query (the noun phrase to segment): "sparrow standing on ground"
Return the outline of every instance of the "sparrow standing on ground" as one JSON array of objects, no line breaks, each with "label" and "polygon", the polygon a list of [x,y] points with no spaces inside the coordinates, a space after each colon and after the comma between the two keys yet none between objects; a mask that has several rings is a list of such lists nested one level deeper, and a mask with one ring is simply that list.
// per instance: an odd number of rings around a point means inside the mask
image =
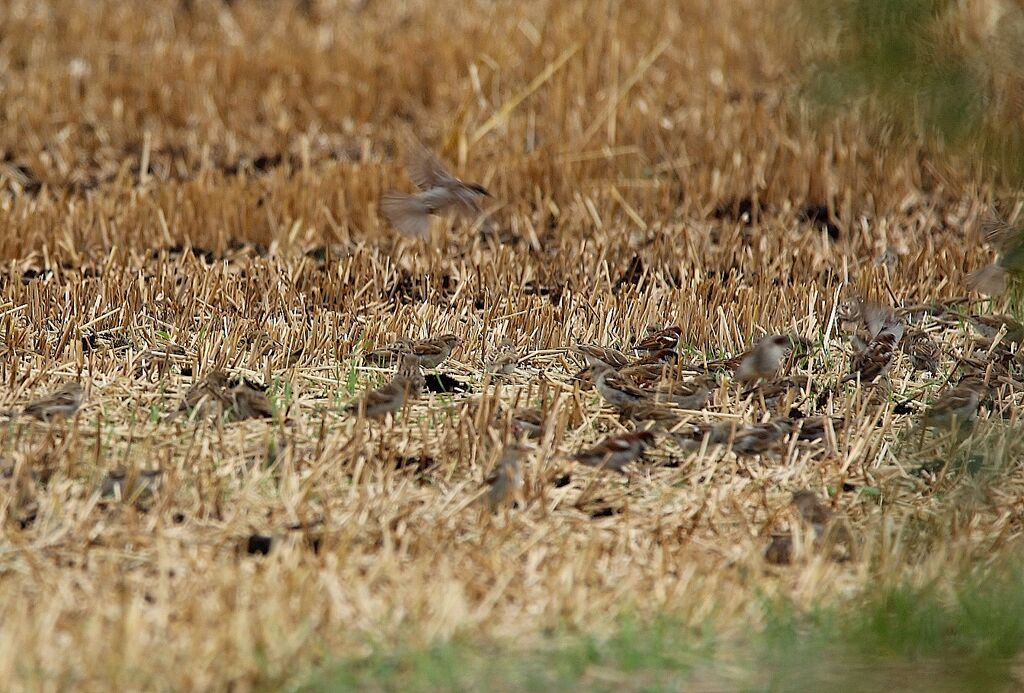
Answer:
[{"label": "sparrow standing on ground", "polygon": [[655,443],[655,435],[647,430],[638,432],[609,437],[597,445],[577,453],[571,458],[589,467],[607,468],[615,471],[622,472],[626,465],[642,457],[645,450]]},{"label": "sparrow standing on ground", "polygon": [[271,418],[273,414],[273,408],[271,402],[264,392],[243,382],[237,385],[230,390],[231,405],[230,414],[232,420],[239,421],[255,418]]},{"label": "sparrow standing on ground", "polygon": [[924,415],[924,423],[925,427],[942,428],[950,428],[954,426],[964,427],[972,423],[977,419],[979,405],[990,389],[982,377],[974,376],[967,376],[956,386],[943,392],[939,397],[926,411]]},{"label": "sparrow standing on ground", "polygon": [[775,377],[782,363],[783,359],[792,346],[790,338],[785,335],[768,335],[760,340],[757,345],[744,356],[740,361],[736,371],[736,380],[741,383],[751,383],[761,380],[769,380]]},{"label": "sparrow standing on ground", "polygon": [[682,333],[682,328],[678,326],[673,326],[652,332],[635,344],[633,349],[637,351],[650,352],[656,352],[662,350],[674,350],[678,344]]},{"label": "sparrow standing on ground", "polygon": [[428,239],[430,235],[430,217],[452,209],[465,216],[475,217],[482,213],[481,199],[491,195],[481,184],[467,183],[452,175],[440,160],[417,142],[411,146],[406,163],[407,174],[421,192],[411,194],[395,192],[385,193],[381,203],[381,210],[391,225],[405,235],[421,239]]},{"label": "sparrow standing on ground", "polygon": [[674,382],[664,383],[655,389],[649,390],[649,394],[655,401],[671,403],[681,408],[693,410],[704,408],[717,384],[713,377],[703,376],[688,382]]},{"label": "sparrow standing on ground", "polygon": [[424,385],[424,379],[420,370],[419,361],[413,354],[404,354],[399,369],[390,383],[378,389],[366,391],[359,399],[348,406],[345,410],[351,413],[365,412],[365,416],[369,418],[379,418],[402,409],[407,402],[418,397]]},{"label": "sparrow standing on ground", "polygon": [[415,357],[423,368],[431,369],[435,368],[448,359],[454,349],[460,342],[459,338],[452,334],[445,334],[436,338],[411,342],[407,351]]},{"label": "sparrow standing on ground", "polygon": [[520,460],[534,450],[532,446],[516,443],[507,446],[504,450],[501,458],[494,469],[485,480],[489,487],[488,496],[488,502],[492,512],[516,498],[523,487],[523,480],[520,465]]},{"label": "sparrow standing on ground", "polygon": [[871,339],[859,353],[855,356],[851,365],[851,373],[844,377],[842,382],[860,379],[864,383],[872,382],[886,373],[890,367],[905,329],[903,323],[889,311],[886,315],[879,309],[864,308],[863,311]]},{"label": "sparrow standing on ground", "polygon": [[616,369],[625,367],[630,365],[630,358],[621,352],[613,348],[594,345],[579,344],[573,349],[585,358],[589,366],[593,368],[601,364]]},{"label": "sparrow standing on ground", "polygon": [[48,423],[55,419],[65,419],[70,417],[80,408],[83,398],[83,390],[81,384],[75,381],[70,381],[54,392],[31,402],[25,406],[22,412],[25,416],[30,416],[43,422]]},{"label": "sparrow standing on ground", "polygon": [[650,398],[650,393],[641,389],[630,379],[604,363],[599,363],[593,367],[594,381],[595,386],[603,398],[615,407],[621,407],[627,404],[643,401]]}]

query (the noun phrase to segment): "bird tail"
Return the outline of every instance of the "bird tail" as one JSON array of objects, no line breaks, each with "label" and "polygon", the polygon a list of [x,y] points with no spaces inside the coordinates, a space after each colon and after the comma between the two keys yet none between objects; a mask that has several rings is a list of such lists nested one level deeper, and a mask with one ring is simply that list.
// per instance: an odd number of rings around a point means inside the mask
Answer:
[{"label": "bird tail", "polygon": [[421,239],[429,239],[430,233],[430,208],[418,196],[401,193],[393,192],[384,195],[381,202],[381,209],[388,222],[401,233],[408,236]]}]

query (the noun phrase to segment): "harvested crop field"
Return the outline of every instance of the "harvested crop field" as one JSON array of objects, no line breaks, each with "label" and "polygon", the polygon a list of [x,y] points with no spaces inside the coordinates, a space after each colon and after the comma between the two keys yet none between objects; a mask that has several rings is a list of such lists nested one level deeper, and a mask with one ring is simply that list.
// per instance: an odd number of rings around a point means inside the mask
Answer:
[{"label": "harvested crop field", "polygon": [[[825,123],[799,105],[800,55],[767,2],[666,2],[164,1],[9,0],[0,7],[0,408],[7,412],[0,431],[0,678],[9,690],[247,690],[324,684],[317,671],[397,650],[468,641],[526,655],[582,633],[603,642],[630,622],[671,621],[679,630],[741,649],[752,633],[770,625],[766,602],[788,605],[796,615],[827,605],[855,606],[886,585],[934,586],[943,604],[955,599],[963,572],[1004,562],[1019,551],[1024,495],[1021,465],[1019,324],[991,317],[1008,306],[968,290],[966,276],[994,259],[982,228],[994,205],[1013,217],[1017,202],[968,167],[845,112]],[[413,191],[418,140],[462,177],[486,187],[481,215],[437,215],[426,239],[399,235],[381,211],[386,194]],[[619,371],[590,368],[578,344],[631,350],[654,329],[681,327],[674,357],[633,377],[707,392],[679,407],[641,391],[644,412],[608,401]],[[402,340],[434,340],[448,333],[459,339],[447,360],[425,367],[422,392],[394,375]],[[772,677],[726,658],[729,664],[696,666],[694,685],[768,687]],[[576,461],[575,454],[620,435],[619,445],[648,441],[647,451],[615,471],[610,448]],[[574,685],[598,688],[646,686],[599,666],[583,667]],[[374,418],[361,392],[398,383],[398,411]],[[742,353],[781,334],[781,359],[744,360]],[[518,449],[524,408],[539,408],[539,431]]]}]

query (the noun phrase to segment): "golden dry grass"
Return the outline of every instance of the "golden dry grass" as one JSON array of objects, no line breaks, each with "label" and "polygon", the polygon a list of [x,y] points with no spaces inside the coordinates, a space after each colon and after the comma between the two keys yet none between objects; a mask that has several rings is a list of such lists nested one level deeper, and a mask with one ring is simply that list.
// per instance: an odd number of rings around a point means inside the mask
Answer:
[{"label": "golden dry grass", "polygon": [[[594,393],[573,380],[575,342],[627,345],[649,325],[681,324],[691,357],[736,354],[762,334],[792,330],[815,341],[811,356],[793,367],[813,377],[809,402],[847,373],[851,349],[835,315],[841,301],[860,295],[908,306],[964,296],[964,274],[991,261],[977,224],[993,201],[992,189],[912,144],[901,148],[852,114],[815,128],[794,101],[801,77],[794,51],[761,2],[259,2],[9,1],[0,8],[0,254],[5,262],[0,310],[0,408],[14,409],[72,377],[86,384],[87,402],[71,422],[47,424],[16,417],[0,433],[5,466],[0,554],[0,677],[13,689],[248,689],[292,680],[328,657],[364,654],[374,643],[421,642],[454,634],[528,642],[547,628],[569,625],[601,633],[621,613],[666,614],[730,634],[758,625],[761,595],[786,594],[802,604],[847,597],[896,575],[926,580],[1013,546],[1022,526],[1014,390],[1002,387],[965,452],[908,434],[916,417],[895,406],[907,397],[927,402],[970,346],[970,329],[944,317],[924,320],[943,347],[941,375],[921,374],[900,357],[887,398],[846,385],[819,409],[854,422],[835,440],[810,446],[794,441],[759,459],[713,449],[689,458],[664,441],[651,457],[662,462],[623,478],[572,466],[565,457],[621,425]],[[410,188],[397,155],[409,130],[494,193],[494,238],[468,225],[438,223],[431,245],[396,238],[377,213],[382,191]],[[385,377],[359,354],[397,339],[451,331],[464,341],[444,370],[470,384],[470,393],[423,398],[395,422],[369,423],[341,412],[352,391]],[[555,424],[527,464],[522,506],[492,517],[474,500],[509,431],[464,403],[479,398],[550,406]],[[860,544],[857,560],[841,563],[807,555],[785,568],[764,563],[768,535],[793,524],[788,498],[798,488],[832,489]],[[279,413],[275,421],[164,421],[196,379],[218,367],[269,385]],[[146,504],[98,498],[102,478],[116,467],[164,470],[160,491]],[[935,457],[982,459],[995,484],[953,473],[918,476],[913,470]],[[758,404],[724,384],[706,417],[762,418]],[[524,354],[514,374],[493,378],[481,365],[505,338]],[[832,211],[834,238],[806,216],[819,207]],[[269,555],[249,555],[253,534],[272,538]]]}]

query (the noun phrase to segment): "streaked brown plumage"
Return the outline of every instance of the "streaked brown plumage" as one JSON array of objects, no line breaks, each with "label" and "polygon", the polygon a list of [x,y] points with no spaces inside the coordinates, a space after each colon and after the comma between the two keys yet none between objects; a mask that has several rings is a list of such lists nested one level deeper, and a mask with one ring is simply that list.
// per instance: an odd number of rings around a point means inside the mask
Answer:
[{"label": "streaked brown plumage", "polygon": [[348,406],[345,410],[351,413],[363,412],[367,418],[379,418],[402,409],[407,402],[418,397],[422,389],[424,380],[419,368],[419,361],[413,354],[404,354],[398,372],[388,384],[380,388],[365,391],[359,399]]},{"label": "streaked brown plumage", "polygon": [[22,413],[47,423],[57,419],[66,419],[73,415],[81,406],[83,399],[83,390],[81,384],[75,381],[69,381],[55,391],[45,396],[30,402],[24,407]]},{"label": "streaked brown plumage", "polygon": [[674,350],[678,344],[682,333],[682,328],[678,326],[673,326],[651,332],[635,344],[633,348],[637,351],[656,352],[662,350]]},{"label": "streaked brown plumage", "polygon": [[230,418],[235,421],[240,421],[255,418],[273,418],[273,408],[271,402],[264,392],[243,382],[232,388],[229,393],[231,402],[230,413]]},{"label": "streaked brown plumage", "polygon": [[641,431],[615,436],[611,436],[594,446],[581,451],[573,455],[572,459],[587,466],[605,468],[621,472],[630,463],[642,457],[645,450],[654,444],[656,439],[654,434],[648,431]]},{"label": "streaked brown plumage", "polygon": [[631,361],[629,357],[614,348],[591,345],[579,344],[573,349],[585,358],[588,364],[592,368],[600,363],[615,369],[622,368],[629,365]]},{"label": "streaked brown plumage", "polygon": [[405,167],[409,177],[420,191],[416,193],[389,192],[384,195],[381,202],[381,210],[391,225],[405,235],[421,239],[428,239],[430,235],[430,216],[453,210],[464,216],[473,217],[479,216],[482,211],[481,200],[490,194],[484,187],[476,183],[468,183],[452,175],[440,160],[418,143],[411,143]]},{"label": "streaked brown plumage", "polygon": [[622,375],[614,369],[603,363],[599,363],[593,367],[594,383],[597,390],[606,401],[616,407],[620,407],[626,404],[646,400],[651,396],[649,392],[643,390],[627,377]]}]

